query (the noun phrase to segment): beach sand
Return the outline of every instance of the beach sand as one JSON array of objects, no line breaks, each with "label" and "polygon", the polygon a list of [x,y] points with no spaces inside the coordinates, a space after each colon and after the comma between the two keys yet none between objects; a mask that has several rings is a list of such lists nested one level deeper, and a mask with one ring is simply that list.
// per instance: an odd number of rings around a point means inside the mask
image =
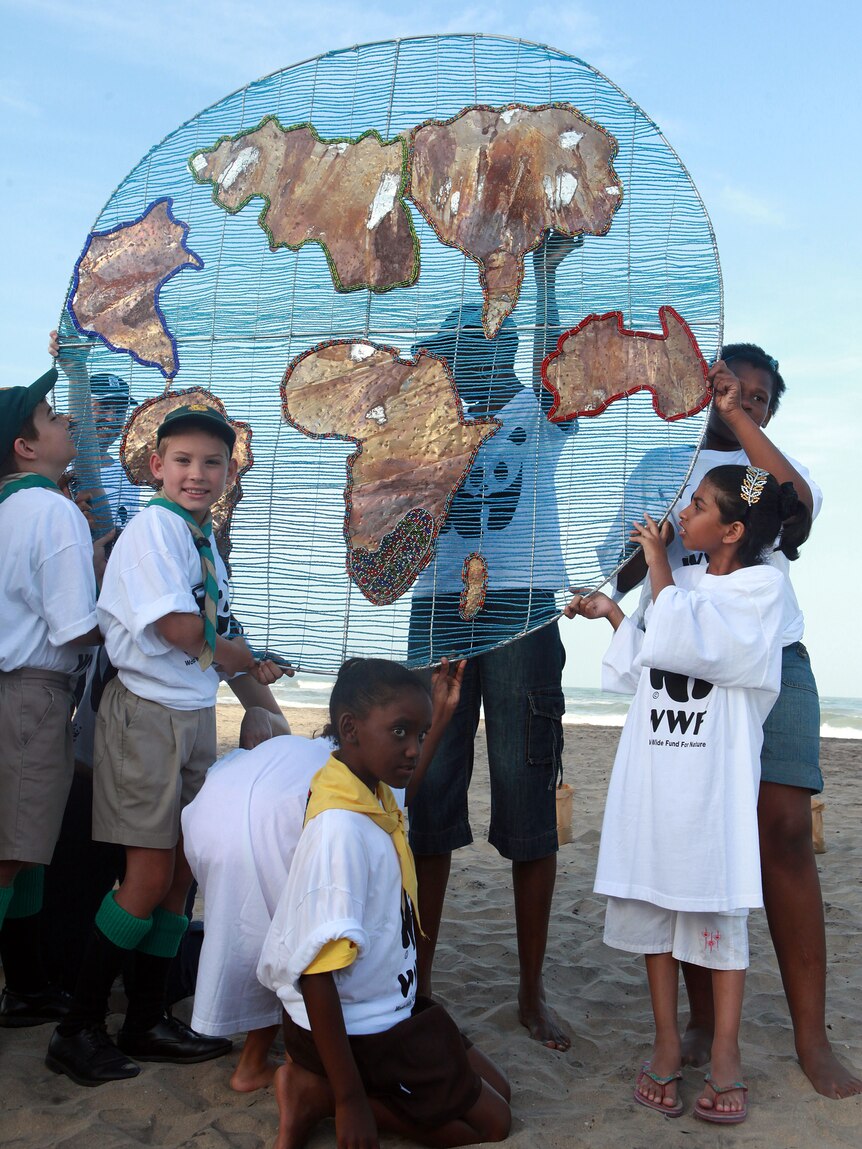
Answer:
[{"label": "beach sand", "polygon": [[[530,1040],[516,1018],[517,963],[509,868],[485,842],[489,805],[482,737],[471,795],[475,844],[455,854],[435,968],[435,991],[471,1038],[509,1073],[513,1096],[513,1124],[509,1144],[520,1149],[645,1149],[694,1145],[824,1149],[859,1145],[862,1099],[831,1102],[815,1094],[796,1064],[786,1006],[762,911],[751,915],[751,959],[742,1030],[743,1059],[750,1092],[750,1119],[729,1131],[703,1125],[691,1115],[702,1071],[686,1070],[682,1091],[686,1115],[672,1122],[633,1103],[632,1091],[637,1069],[649,1053],[651,1019],[642,962],[604,947],[601,939],[603,904],[591,894],[604,796],[620,730],[586,726],[566,727],[565,778],[575,789],[573,841],[561,849],[546,965],[547,996],[574,1034],[570,1053],[550,1052]],[[277,1112],[271,1089],[245,1095],[233,1094],[226,1083],[237,1056],[189,1067],[145,1065],[137,1079],[84,1090],[44,1068],[43,1058],[51,1027],[0,1031],[0,1144],[7,1149],[112,1149],[137,1145],[168,1149],[254,1149],[272,1144]],[[826,906],[829,963],[828,1012],[831,1038],[839,1054],[862,1070],[862,866],[860,742],[829,739],[823,742],[826,853],[818,858]],[[240,708],[219,706],[221,750],[235,746]],[[324,711],[288,710],[294,732],[308,734],[324,725]],[[315,1149],[336,1145],[332,1122],[321,1125],[309,1144]],[[121,1019],[113,1014],[108,1030],[117,1028]],[[186,1002],[177,1011],[188,1018]]]}]

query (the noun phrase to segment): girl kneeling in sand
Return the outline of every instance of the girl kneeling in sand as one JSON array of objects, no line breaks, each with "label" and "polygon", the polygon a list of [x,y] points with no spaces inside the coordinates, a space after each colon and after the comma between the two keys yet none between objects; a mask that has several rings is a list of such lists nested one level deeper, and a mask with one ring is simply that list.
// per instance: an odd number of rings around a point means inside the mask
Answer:
[{"label": "girl kneeling in sand", "polygon": [[649,571],[652,601],[646,612],[646,632],[640,631],[606,595],[576,596],[565,610],[569,617],[608,618],[616,633],[603,662],[603,689],[635,694],[613,767],[603,824],[595,890],[608,896],[604,938],[611,947],[645,955],[656,1033],[651,1058],[640,1070],[633,1098],[671,1118],[680,1115],[681,1048],[677,1012],[679,961],[711,969],[716,1021],[710,1072],[694,1115],[713,1123],[741,1123],[747,1113],[738,1042],[745,973],[748,962],[747,909],[762,906],[756,813],[763,723],[780,689],[783,575],[762,561],[775,542],[788,558],[795,558],[808,532],[810,515],[789,483],[781,486],[765,470],[723,465],[705,475],[680,519],[683,546],[709,555],[709,567],[683,567],[672,574],[659,526],[649,518],[634,527],[631,538],[642,546]]},{"label": "girl kneeling in sand", "polygon": [[312,782],[303,832],[261,956],[258,976],[277,993],[285,1009],[285,1047],[291,1061],[277,1071],[275,1080],[280,1122],[275,1149],[297,1149],[321,1119],[334,1115],[339,1146],[376,1146],[378,1128],[430,1145],[454,1146],[505,1139],[510,1128],[509,1089],[502,1072],[465,1040],[443,1007],[416,995],[415,929],[419,926],[415,869],[400,813],[389,787],[407,788],[419,760],[420,748],[432,716],[431,699],[420,677],[396,664],[377,659],[351,659],[341,668],[330,699],[330,725],[325,732],[339,746]]}]

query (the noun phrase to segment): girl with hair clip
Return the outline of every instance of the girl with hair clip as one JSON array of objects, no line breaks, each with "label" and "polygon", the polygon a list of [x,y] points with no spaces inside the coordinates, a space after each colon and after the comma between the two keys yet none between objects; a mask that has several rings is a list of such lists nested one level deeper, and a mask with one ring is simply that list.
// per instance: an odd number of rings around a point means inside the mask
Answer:
[{"label": "girl with hair clip", "polygon": [[323,731],[337,747],[311,784],[302,835],[257,968],[260,981],[277,993],[284,1008],[285,1047],[289,1060],[274,1076],[280,1123],[275,1149],[298,1149],[321,1119],[334,1115],[338,1144],[346,1149],[375,1149],[380,1129],[426,1144],[454,1146],[505,1139],[510,1128],[509,1089],[504,1075],[464,1037],[441,1005],[416,995],[416,936],[421,927],[415,866],[392,788],[405,788],[409,799],[423,741],[432,723],[432,704],[425,684],[414,672],[382,659],[351,659],[342,666],[330,698],[330,725]]},{"label": "girl with hair clip", "polygon": [[785,576],[763,561],[775,541],[788,558],[794,559],[809,530],[810,514],[793,489],[757,467],[721,466],[705,475],[679,519],[683,546],[709,555],[708,567],[684,567],[672,572],[658,525],[648,516],[631,531],[648,564],[652,600],[641,632],[606,595],[576,596],[565,610],[568,617],[607,618],[616,632],[603,663],[602,689],[635,694],[613,768],[604,818],[595,890],[608,896],[605,943],[627,952],[644,953],[656,1028],[652,1054],[638,1074],[634,1100],[671,1118],[684,1111],[677,1092],[682,1056],[677,1010],[680,961],[708,970],[716,1006],[711,1070],[693,1112],[705,1122],[738,1124],[748,1115],[738,1042],[748,945],[746,918],[749,908],[762,906],[757,816],[763,722],[780,689]]},{"label": "girl with hair clip", "polygon": [[[758,808],[762,880],[766,914],[792,1022],[796,1053],[802,1069],[818,1093],[836,1100],[862,1093],[861,1076],[841,1063],[832,1048],[826,1023],[826,936],[820,881],[812,841],[810,796],[824,789],[820,764],[820,715],[818,693],[809,655],[803,643],[804,619],[789,578],[789,564],[780,550],[774,550],[768,561],[786,574],[781,686],[780,694],[765,723]],[[683,508],[707,471],[722,464],[754,465],[769,471],[781,484],[790,481],[815,520],[822,505],[822,492],[806,466],[784,453],[771,439],[771,423],[787,388],[777,361],[757,345],[749,343],[726,344],[708,373],[715,393],[703,443],[678,506]],[[683,1065],[701,1066],[709,1061],[713,1030],[713,1008],[710,981],[698,967],[683,966],[691,1011],[683,1038]],[[666,469],[667,453],[656,451],[646,458],[627,490],[626,506],[650,506],[662,471]],[[685,551],[679,535],[679,513],[675,506],[663,530],[672,537],[667,547],[671,567],[705,564],[706,555]],[[624,593],[644,578],[645,568],[639,551],[618,576],[617,589]]]}]

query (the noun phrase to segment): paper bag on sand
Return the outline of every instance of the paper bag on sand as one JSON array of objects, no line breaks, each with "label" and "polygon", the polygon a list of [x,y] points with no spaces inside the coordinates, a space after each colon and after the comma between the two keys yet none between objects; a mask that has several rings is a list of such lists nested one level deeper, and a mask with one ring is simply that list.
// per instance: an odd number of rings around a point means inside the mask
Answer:
[{"label": "paper bag on sand", "polygon": [[572,842],[573,793],[573,789],[569,784],[561,783],[556,789],[556,813],[558,842],[560,846]]},{"label": "paper bag on sand", "polygon": [[821,799],[816,796],[812,796],[811,800],[812,822],[812,832],[813,846],[815,854],[821,854],[826,852],[823,818],[823,811],[825,808],[825,804]]}]

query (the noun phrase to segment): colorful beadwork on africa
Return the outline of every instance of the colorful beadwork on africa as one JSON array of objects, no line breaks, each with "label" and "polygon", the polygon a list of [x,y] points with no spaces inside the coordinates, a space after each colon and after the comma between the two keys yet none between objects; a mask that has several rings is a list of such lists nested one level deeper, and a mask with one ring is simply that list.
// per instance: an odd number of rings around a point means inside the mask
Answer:
[{"label": "colorful beadwork on africa", "polygon": [[99,377],[138,402],[121,451],[128,472],[139,476],[146,428],[164,404],[193,389],[219,397],[230,418],[254,429],[254,457],[223,516],[223,545],[230,548],[233,608],[253,648],[277,654],[300,669],[331,673],[350,655],[378,655],[418,665],[490,650],[552,620],[575,587],[598,587],[625,557],[631,520],[646,512],[661,519],[681,490],[699,445],[707,398],[706,363],[721,343],[721,289],[716,247],[706,212],[685,168],[653,122],[611,82],[580,60],[550,48],[494,37],[440,35],[333,51],[255,82],[202,112],[154,147],[119,186],[95,221],[75,267],[61,325],[62,348],[76,360],[66,383],[82,436],[78,467],[91,485],[115,445],[95,440]]}]

